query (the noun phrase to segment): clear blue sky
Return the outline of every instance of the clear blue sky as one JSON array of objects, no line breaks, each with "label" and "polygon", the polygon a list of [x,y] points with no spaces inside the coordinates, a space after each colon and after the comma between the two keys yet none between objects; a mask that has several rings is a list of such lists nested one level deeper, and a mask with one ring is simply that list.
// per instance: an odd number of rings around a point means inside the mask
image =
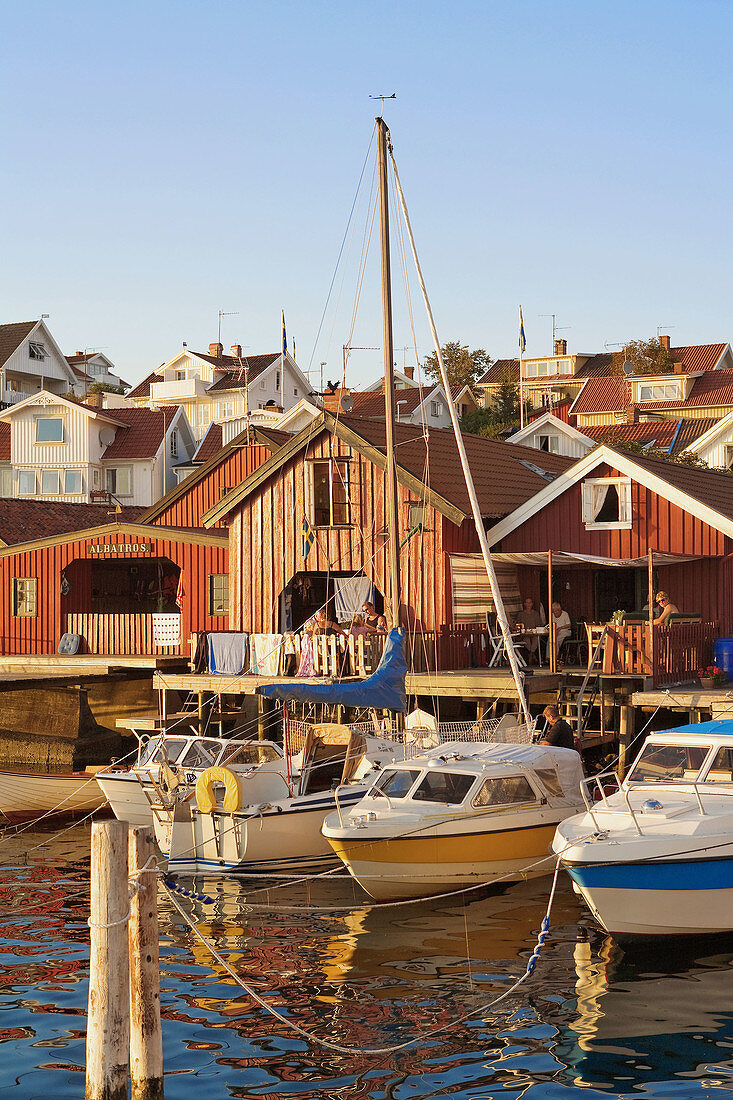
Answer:
[{"label": "clear blue sky", "polygon": [[[51,329],[67,353],[86,346],[103,348],[131,382],[173,355],[184,341],[197,350],[215,340],[218,310],[239,312],[223,321],[223,344],[240,342],[254,352],[278,349],[282,307],[303,368],[326,359],[328,377],[336,377],[354,303],[358,239],[347,265],[337,313],[330,310],[318,348],[315,337],[377,111],[368,94],[398,92],[386,110],[441,338],[485,347],[494,358],[516,353],[517,305],[523,303],[529,354],[550,352],[550,313],[555,313],[572,350],[602,350],[604,344],[646,337],[668,324],[673,345],[731,340],[731,49],[733,6],[725,0],[556,0],[269,2],[27,2],[4,6],[0,31],[3,95],[0,225],[2,321],[25,320],[49,312]],[[353,343],[368,346],[381,343],[377,250],[369,262]],[[380,374],[380,353],[353,352],[351,381],[358,385]],[[396,347],[411,342],[395,258]],[[417,333],[421,356],[431,349],[421,314]]]}]

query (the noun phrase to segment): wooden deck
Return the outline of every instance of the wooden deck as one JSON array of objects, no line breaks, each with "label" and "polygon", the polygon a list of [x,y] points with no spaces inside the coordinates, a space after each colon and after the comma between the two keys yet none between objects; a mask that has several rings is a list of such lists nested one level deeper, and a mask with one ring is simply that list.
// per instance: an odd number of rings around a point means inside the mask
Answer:
[{"label": "wooden deck", "polygon": [[179,656],[170,656],[142,654],[82,654],[78,655],[13,655],[0,656],[0,681],[53,679],[62,678],[73,680],[87,676],[105,676],[115,671],[130,669],[157,670],[165,668],[180,669],[188,665],[187,659]]}]

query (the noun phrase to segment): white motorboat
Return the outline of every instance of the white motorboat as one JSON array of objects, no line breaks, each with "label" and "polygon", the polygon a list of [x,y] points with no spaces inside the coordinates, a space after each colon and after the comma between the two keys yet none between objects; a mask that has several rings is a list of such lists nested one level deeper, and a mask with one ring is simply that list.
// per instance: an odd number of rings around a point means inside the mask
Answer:
[{"label": "white motorboat", "polygon": [[503,879],[508,881],[553,871],[553,862],[546,859],[557,822],[576,812],[582,801],[579,788],[582,775],[580,755],[573,750],[526,744],[476,744],[454,742],[385,768],[356,806],[345,807],[339,798],[338,810],[325,820],[322,833],[356,880],[377,900],[428,896]]},{"label": "white motorboat", "polygon": [[[650,734],[623,784],[614,773],[602,774],[584,784],[585,811],[559,824],[552,846],[598,922],[609,932],[622,936],[650,936],[713,933],[733,930],[733,721],[725,719]],[[614,780],[619,789],[614,794],[605,793]]]},{"label": "white motorboat", "polygon": [[[281,748],[273,742],[249,739],[219,738],[179,733],[161,734],[148,738],[141,738],[137,761],[130,769],[108,768],[96,772],[96,780],[102,795],[102,803],[108,802],[115,816],[134,825],[149,826],[153,823],[152,805],[165,799],[172,802],[179,787],[194,784],[205,770],[216,766],[250,770],[256,765],[267,771],[286,776],[286,766]],[[287,789],[286,779],[281,778],[280,794]]]},{"label": "white motorboat", "polygon": [[361,798],[369,785],[365,780],[376,763],[390,761],[401,747],[387,740],[369,737],[346,726],[325,725],[312,727],[302,751],[292,762],[292,780],[259,764],[249,768],[211,767],[200,776],[189,797],[169,806],[155,805],[153,816],[157,843],[168,859],[168,871],[186,873],[216,870],[222,873],[305,871],[326,869],[339,863],[320,831],[325,817],[336,805],[335,787],[341,787],[340,801],[347,806]]}]

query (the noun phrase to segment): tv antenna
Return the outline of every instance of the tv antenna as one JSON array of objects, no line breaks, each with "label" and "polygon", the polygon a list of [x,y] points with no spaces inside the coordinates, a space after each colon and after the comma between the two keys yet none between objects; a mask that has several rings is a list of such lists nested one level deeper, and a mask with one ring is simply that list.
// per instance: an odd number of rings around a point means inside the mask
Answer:
[{"label": "tv antenna", "polygon": [[656,327],[657,338],[658,342],[662,331],[662,330],[671,329],[677,326],[670,324],[658,324]]},{"label": "tv antenna", "polygon": [[219,309],[218,316],[218,343],[221,343],[221,323],[223,317],[228,316],[238,315],[240,311],[236,311],[226,312]]},{"label": "tv antenna", "polygon": [[572,326],[565,326],[561,327],[557,326],[556,321],[557,315],[553,313],[551,314],[543,314],[538,316],[552,319],[552,336],[553,354],[555,345],[556,333],[562,331],[566,331]]},{"label": "tv antenna", "polygon": [[396,92],[394,92],[390,95],[371,95],[370,93],[369,98],[372,100],[381,100],[380,116],[382,116],[384,111],[384,104],[385,100],[396,100]]}]

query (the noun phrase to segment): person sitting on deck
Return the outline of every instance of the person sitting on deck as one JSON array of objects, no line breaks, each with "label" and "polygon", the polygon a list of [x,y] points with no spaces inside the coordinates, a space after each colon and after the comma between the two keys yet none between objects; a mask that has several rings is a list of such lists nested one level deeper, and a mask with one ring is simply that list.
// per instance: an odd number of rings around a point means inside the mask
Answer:
[{"label": "person sitting on deck", "polygon": [[664,591],[657,593],[656,602],[662,609],[660,614],[657,618],[653,619],[653,625],[667,625],[671,616],[679,613],[677,608],[670,600],[668,595]]},{"label": "person sitting on deck", "polygon": [[372,632],[385,633],[387,630],[387,624],[385,616],[377,613],[373,603],[367,601],[362,606],[362,613],[364,621],[364,625]]},{"label": "person sitting on deck", "polygon": [[315,612],[311,619],[307,621],[304,627],[304,632],[313,635],[324,635],[336,634],[345,636],[346,632],[332,620],[329,617],[326,609],[322,608]]},{"label": "person sitting on deck", "polygon": [[551,611],[555,634],[555,656],[557,661],[561,647],[564,641],[572,635],[572,624],[569,616],[558,601],[553,601]]},{"label": "person sitting on deck", "polygon": [[[520,632],[537,629],[543,624],[540,614],[534,607],[534,600],[530,597],[526,597],[523,602],[523,611],[518,614],[516,620],[516,627]],[[537,633],[521,633],[518,642],[526,647],[528,652],[528,663],[533,664],[533,659],[538,659],[539,638]]]}]

